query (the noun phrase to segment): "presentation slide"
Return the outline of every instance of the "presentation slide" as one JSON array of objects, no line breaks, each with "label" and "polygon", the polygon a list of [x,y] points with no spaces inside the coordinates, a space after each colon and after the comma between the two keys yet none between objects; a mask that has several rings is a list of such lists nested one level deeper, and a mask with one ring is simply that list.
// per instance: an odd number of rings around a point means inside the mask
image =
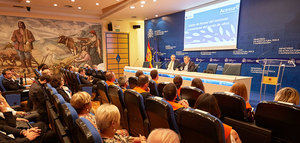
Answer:
[{"label": "presentation slide", "polygon": [[228,0],[222,2],[208,5],[203,7],[190,9],[185,12],[185,20],[184,43],[184,51],[188,51],[211,50],[222,50],[237,49],[237,37],[239,16],[240,0]]}]

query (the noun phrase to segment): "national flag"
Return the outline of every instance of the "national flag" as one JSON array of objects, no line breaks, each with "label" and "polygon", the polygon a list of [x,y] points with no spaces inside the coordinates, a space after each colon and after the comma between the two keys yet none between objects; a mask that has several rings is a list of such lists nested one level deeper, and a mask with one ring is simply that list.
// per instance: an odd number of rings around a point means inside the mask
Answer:
[{"label": "national flag", "polygon": [[152,54],[149,41],[148,42],[147,50],[146,57],[146,62],[147,60],[150,64],[149,63],[149,68],[153,68],[152,63]]}]

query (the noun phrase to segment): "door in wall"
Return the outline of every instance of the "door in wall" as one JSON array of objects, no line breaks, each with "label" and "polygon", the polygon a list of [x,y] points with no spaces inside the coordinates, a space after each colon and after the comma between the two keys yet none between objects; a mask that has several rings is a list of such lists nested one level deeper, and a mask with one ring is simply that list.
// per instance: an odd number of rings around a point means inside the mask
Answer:
[{"label": "door in wall", "polygon": [[117,78],[121,76],[124,76],[124,67],[129,65],[129,35],[128,33],[112,32],[107,32],[105,33],[106,39],[106,61],[107,71],[111,71],[115,73],[116,77]]}]

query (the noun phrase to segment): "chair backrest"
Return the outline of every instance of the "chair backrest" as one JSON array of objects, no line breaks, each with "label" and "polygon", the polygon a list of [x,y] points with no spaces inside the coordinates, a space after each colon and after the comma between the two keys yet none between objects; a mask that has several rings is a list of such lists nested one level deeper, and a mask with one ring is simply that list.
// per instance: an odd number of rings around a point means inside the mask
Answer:
[{"label": "chair backrest", "polygon": [[0,76],[0,87],[2,92],[6,91],[6,90],[3,85],[3,82],[2,84],[4,77],[2,73]]},{"label": "chair backrest", "polygon": [[178,133],[179,133],[179,128],[178,130],[177,124],[175,118],[174,112],[172,106],[166,101],[163,98],[159,97],[150,97],[146,99],[146,110],[150,125],[150,131],[156,128],[169,128],[173,130]]},{"label": "chair backrest", "polygon": [[200,95],[204,93],[201,89],[195,87],[189,86],[183,86],[182,88],[181,86],[180,94],[182,95],[180,95],[182,99],[186,99],[188,102],[190,106],[190,107],[194,107],[194,105]]},{"label": "chair backrest", "polygon": [[76,79],[78,80],[76,80],[79,85],[81,84],[80,77],[79,79],[80,75],[78,74],[76,74]]},{"label": "chair backrest", "polygon": [[110,97],[112,105],[113,104],[118,107],[119,110],[121,115],[121,121],[120,123],[123,128],[128,129],[127,114],[127,110],[124,102],[124,98],[123,91],[119,86],[115,85],[110,85],[108,88],[108,94]]},{"label": "chair backrest", "polygon": [[272,142],[299,142],[299,135],[300,121],[299,123],[300,115],[300,107],[295,105],[279,102],[268,101],[264,101],[260,103],[259,103],[256,110],[255,117],[254,115],[256,125],[262,127],[269,129],[272,131]]},{"label": "chair backrest", "polygon": [[98,131],[90,121],[82,117],[78,119],[77,118],[76,123],[78,127],[78,131],[79,130],[77,135],[79,140],[78,142],[83,143],[102,143],[102,139]]},{"label": "chair backrest", "polygon": [[214,95],[216,99],[221,112],[221,119],[223,119],[223,117],[228,117],[239,120],[244,121],[246,120],[246,107],[244,99],[240,96],[237,95],[233,93],[227,92],[216,92],[212,94]]},{"label": "chair backrest", "polygon": [[242,63],[225,63],[222,74],[227,75],[234,75],[239,76],[241,72],[241,69]]},{"label": "chair backrest", "polygon": [[144,104],[144,100],[142,96],[137,92],[133,90],[129,89],[124,92],[124,98],[125,104],[127,108],[128,122],[129,132],[134,136],[139,136],[139,134],[146,136],[148,135],[149,122],[147,117]]},{"label": "chair backrest", "polygon": [[156,82],[155,81],[151,79],[149,82],[150,94],[155,96],[159,96],[159,95]]},{"label": "chair backrest", "polygon": [[97,87],[96,87],[98,95],[98,97],[100,101],[101,104],[106,103],[110,103],[110,100],[107,92],[108,90],[108,86],[106,82],[102,80],[99,80],[97,83]]},{"label": "chair backrest", "polygon": [[178,127],[179,127],[180,133],[182,140],[183,143],[225,143],[224,130],[222,122],[217,118],[213,116],[207,112],[201,110],[189,108],[182,108],[177,110],[176,111],[177,115],[176,119]]},{"label": "chair backrest", "polygon": [[76,119],[80,118],[78,116],[78,115],[77,111],[69,104],[71,103],[65,103],[63,104],[62,105],[62,110],[63,108],[62,115],[63,123],[71,130],[73,127],[74,129],[74,126]]},{"label": "chair backrest", "polygon": [[66,103],[66,102],[62,96],[63,95],[58,94],[54,94],[53,96],[54,100],[54,104],[56,111],[60,114],[58,115],[62,115],[63,110],[62,105],[62,104]]},{"label": "chair backrest", "polygon": [[170,83],[171,82],[160,82],[157,86],[158,92],[160,97],[163,97],[162,92],[163,94],[163,89],[166,85]]},{"label": "chair backrest", "polygon": [[6,100],[9,105],[12,106],[21,105],[21,92],[17,91],[9,91],[7,92],[3,92],[2,95]]},{"label": "chair backrest", "polygon": [[213,64],[209,63],[207,66],[206,71],[210,71],[214,74],[216,74],[217,69],[218,65],[219,64]]}]

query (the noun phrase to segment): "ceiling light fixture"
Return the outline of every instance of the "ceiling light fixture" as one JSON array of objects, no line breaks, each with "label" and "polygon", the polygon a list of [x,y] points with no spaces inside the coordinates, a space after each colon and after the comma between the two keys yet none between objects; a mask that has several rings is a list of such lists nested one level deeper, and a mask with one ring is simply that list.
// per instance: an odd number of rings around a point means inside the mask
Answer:
[{"label": "ceiling light fixture", "polygon": [[141,5],[141,7],[144,7],[144,5]]},{"label": "ceiling light fixture", "polygon": [[75,0],[71,0],[71,2],[75,2]]},{"label": "ceiling light fixture", "polygon": [[156,17],[158,17],[157,13],[155,16]]},{"label": "ceiling light fixture", "polygon": [[30,0],[26,0],[26,3],[30,3],[31,1]]},{"label": "ceiling light fixture", "polygon": [[59,6],[57,5],[59,4],[54,4],[55,7]]},{"label": "ceiling light fixture", "polygon": [[130,9],[134,9],[136,7],[134,6],[130,6]]},{"label": "ceiling light fixture", "polygon": [[83,7],[78,7],[79,10],[83,9],[81,8]]},{"label": "ceiling light fixture", "polygon": [[158,0],[153,0],[153,2],[156,2]]},{"label": "ceiling light fixture", "polygon": [[147,16],[145,19],[146,20],[148,20]]},{"label": "ceiling light fixture", "polygon": [[96,3],[97,7],[99,4],[100,3]]},{"label": "ceiling light fixture", "polygon": [[139,3],[144,4],[146,3],[146,1],[142,1]]}]

